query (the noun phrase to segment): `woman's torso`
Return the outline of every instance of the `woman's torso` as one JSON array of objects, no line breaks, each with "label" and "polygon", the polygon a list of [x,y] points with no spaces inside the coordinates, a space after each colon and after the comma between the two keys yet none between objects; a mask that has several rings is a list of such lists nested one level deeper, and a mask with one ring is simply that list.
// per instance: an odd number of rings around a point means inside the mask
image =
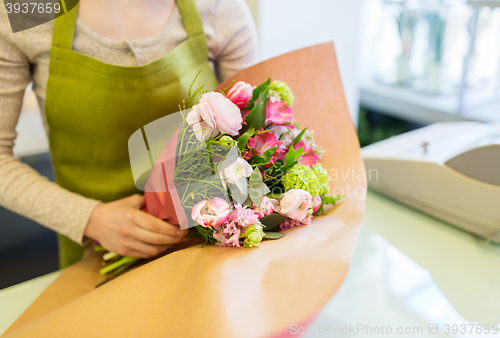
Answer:
[{"label": "woman's torso", "polygon": [[[161,58],[173,50],[178,45],[187,38],[187,33],[184,27],[179,9],[176,5],[170,16],[166,15],[164,26],[155,34],[147,38],[138,40],[114,40],[103,36],[97,33],[85,24],[80,18],[77,21],[73,44],[73,50],[108,64],[129,67],[145,65]],[[240,58],[233,57],[224,64],[223,58],[229,48],[235,49],[236,45],[241,45],[242,41],[237,35],[237,31],[231,31],[226,28],[233,27],[228,21],[248,22],[248,17],[245,12],[241,10],[241,4],[230,3],[236,0],[195,0],[202,20],[208,47],[208,59],[215,62],[214,68],[220,81],[237,71],[255,63],[257,57],[255,48],[255,41],[250,40],[252,31],[246,38],[248,43],[252,45],[245,54],[245,49],[238,53]],[[11,38],[15,45],[24,52],[32,65],[32,73],[33,89],[37,96],[41,111],[45,121],[45,106],[46,89],[49,72],[50,49],[52,42],[53,21],[28,30],[12,34]],[[223,66],[218,65],[222,60]],[[44,127],[48,129],[47,122]]]}]

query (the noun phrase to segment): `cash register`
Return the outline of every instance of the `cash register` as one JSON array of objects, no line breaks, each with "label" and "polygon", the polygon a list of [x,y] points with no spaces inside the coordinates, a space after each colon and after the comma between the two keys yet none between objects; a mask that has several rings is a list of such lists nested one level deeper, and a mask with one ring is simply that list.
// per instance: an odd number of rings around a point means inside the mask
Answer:
[{"label": "cash register", "polygon": [[437,123],[364,147],[361,152],[364,159],[370,188],[410,206],[495,243],[500,243],[500,124],[489,124],[477,122],[453,122],[449,123]]}]

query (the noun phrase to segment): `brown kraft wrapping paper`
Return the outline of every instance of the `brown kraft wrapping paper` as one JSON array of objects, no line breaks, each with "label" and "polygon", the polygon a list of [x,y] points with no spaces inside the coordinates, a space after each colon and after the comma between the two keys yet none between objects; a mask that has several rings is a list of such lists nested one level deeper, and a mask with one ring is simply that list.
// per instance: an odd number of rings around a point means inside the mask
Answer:
[{"label": "brown kraft wrapping paper", "polygon": [[316,142],[327,151],[320,163],[329,171],[331,192],[349,196],[345,201],[329,210],[326,216],[315,217],[311,225],[289,229],[283,239],[263,242],[259,248],[226,248],[197,245],[173,252],[139,267],[96,289],[96,284],[103,279],[99,274],[100,262],[97,254],[88,251],[82,261],[62,271],[61,275],[47,288],[7,331],[8,337],[87,337],[100,336],[123,337],[263,337],[282,336],[289,331],[290,325],[304,323],[314,317],[339,288],[347,272],[354,252],[363,214],[366,192],[366,181],[356,132],[348,111],[332,42],[298,50],[260,63],[240,72],[221,84],[218,88],[226,88],[234,78],[256,85],[269,78],[285,81],[291,88],[296,98],[291,112],[306,126],[315,131]]}]

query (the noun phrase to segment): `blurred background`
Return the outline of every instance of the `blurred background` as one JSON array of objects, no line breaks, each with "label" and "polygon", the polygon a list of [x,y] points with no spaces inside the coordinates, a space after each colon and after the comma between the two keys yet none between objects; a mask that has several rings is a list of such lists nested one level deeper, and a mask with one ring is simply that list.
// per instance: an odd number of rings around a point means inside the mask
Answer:
[{"label": "blurred background", "polygon": [[[341,75],[351,115],[357,128],[362,146],[435,122],[476,120],[477,121],[500,121],[499,91],[500,87],[500,1],[429,0],[247,0],[259,31],[261,60],[314,44],[334,40]],[[56,235],[39,225],[0,208],[0,289],[58,269]],[[47,177],[53,179],[46,136],[33,92],[28,87],[23,109],[17,129],[19,136],[14,149],[16,155]]]}]

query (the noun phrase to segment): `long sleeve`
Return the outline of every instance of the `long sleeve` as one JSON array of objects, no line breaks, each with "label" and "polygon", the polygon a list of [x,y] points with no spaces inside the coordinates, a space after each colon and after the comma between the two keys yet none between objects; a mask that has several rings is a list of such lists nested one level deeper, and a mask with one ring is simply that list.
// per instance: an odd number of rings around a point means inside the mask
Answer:
[{"label": "long sleeve", "polygon": [[215,66],[218,77],[222,81],[239,71],[249,67],[258,62],[259,54],[257,32],[252,16],[244,0],[217,0],[213,9],[213,14],[210,18],[215,35],[215,40],[212,58],[216,61]]},{"label": "long sleeve", "polygon": [[[16,137],[15,129],[19,118],[25,87],[32,81],[44,116],[43,109],[49,72],[49,55],[53,25],[49,22],[26,31],[12,34],[8,25],[8,20],[2,0],[0,0],[0,205],[35,221],[80,243],[83,238],[83,232],[94,209],[100,202],[73,193],[49,181],[34,170],[14,157],[12,150]],[[213,61],[219,79],[223,80],[240,70],[249,67],[258,61],[257,33],[253,20],[244,0],[196,0],[202,19],[209,49],[209,58]],[[82,23],[78,23],[73,46],[76,51],[104,62],[127,67],[138,65],[136,59],[131,56],[129,44],[100,36]],[[177,9],[161,32],[149,38],[132,41],[134,51],[144,63],[153,62],[171,51],[187,37],[180,14]]]},{"label": "long sleeve", "polygon": [[31,80],[30,69],[30,60],[8,39],[13,34],[2,31],[0,35],[0,205],[35,221],[68,237],[76,242],[81,243],[83,239],[83,234],[89,218],[93,210],[99,201],[92,200],[70,192],[51,182],[14,156],[12,151],[17,134],[15,130],[19,118],[25,89]]}]

